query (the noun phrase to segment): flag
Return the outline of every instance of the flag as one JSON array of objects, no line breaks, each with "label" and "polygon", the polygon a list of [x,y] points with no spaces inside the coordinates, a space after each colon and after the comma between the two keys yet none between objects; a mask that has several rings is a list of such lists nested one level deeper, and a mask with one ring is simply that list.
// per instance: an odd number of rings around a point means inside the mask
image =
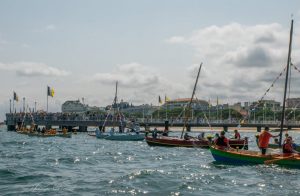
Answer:
[{"label": "flag", "polygon": [[165,102],[171,101],[170,100],[165,94]]},{"label": "flag", "polygon": [[161,105],[162,103],[162,101],[160,96],[159,95],[158,101]]},{"label": "flag", "polygon": [[47,88],[47,96],[49,96],[54,97],[54,93],[55,93],[53,88],[50,88],[48,85]]},{"label": "flag", "polygon": [[19,99],[17,94],[15,93],[17,92],[13,92],[13,100],[17,101],[17,103]]}]

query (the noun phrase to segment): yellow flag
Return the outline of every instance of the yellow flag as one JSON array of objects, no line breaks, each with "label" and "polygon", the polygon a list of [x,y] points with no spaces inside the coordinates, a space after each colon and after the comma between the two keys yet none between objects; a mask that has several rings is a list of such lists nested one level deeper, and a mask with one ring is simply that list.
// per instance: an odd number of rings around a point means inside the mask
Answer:
[{"label": "yellow flag", "polygon": [[165,102],[171,101],[170,100],[170,98],[166,96],[165,97]]},{"label": "yellow flag", "polygon": [[51,97],[55,97],[54,96],[55,93],[53,88],[51,88]]}]

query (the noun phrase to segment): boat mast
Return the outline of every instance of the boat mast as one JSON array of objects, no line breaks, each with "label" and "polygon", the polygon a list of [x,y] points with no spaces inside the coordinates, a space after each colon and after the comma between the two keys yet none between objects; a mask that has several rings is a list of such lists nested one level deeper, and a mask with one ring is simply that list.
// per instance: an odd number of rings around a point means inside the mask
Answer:
[{"label": "boat mast", "polygon": [[116,107],[117,101],[117,91],[118,85],[118,81],[116,81],[116,86],[115,93],[114,104]]},{"label": "boat mast", "polygon": [[[186,110],[189,111],[191,107],[192,102],[194,97],[197,85],[199,76],[200,74],[201,68],[203,63],[201,63],[199,68],[195,84],[194,85],[194,86],[191,98]],[[183,136],[183,134],[187,123],[188,117],[185,117],[185,118],[183,129],[181,135],[181,139]]]},{"label": "boat mast", "polygon": [[286,72],[285,84],[284,93],[283,104],[281,120],[280,131],[279,147],[282,143],[282,135],[284,122],[285,116],[285,109],[286,97],[288,81],[289,71],[291,56],[292,37],[293,31],[293,19],[291,22],[290,36],[289,47],[287,63]]}]

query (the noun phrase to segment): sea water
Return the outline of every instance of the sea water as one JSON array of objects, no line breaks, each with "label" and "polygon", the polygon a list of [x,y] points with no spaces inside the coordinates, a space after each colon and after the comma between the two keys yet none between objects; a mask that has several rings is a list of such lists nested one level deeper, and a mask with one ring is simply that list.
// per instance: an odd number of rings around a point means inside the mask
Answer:
[{"label": "sea water", "polygon": [[[300,195],[300,183],[299,178],[300,170],[271,165],[233,166],[216,163],[208,149],[194,148],[149,147],[145,141],[134,142],[128,141],[110,141],[98,139],[90,136],[86,133],[79,133],[71,138],[65,138],[55,137],[47,138],[31,137],[6,130],[3,126],[0,131],[0,195],[254,195]],[[250,149],[257,149],[253,132],[242,132],[241,136],[249,136]],[[290,132],[296,141],[300,142],[296,132]],[[181,133],[171,133],[175,135]]]}]

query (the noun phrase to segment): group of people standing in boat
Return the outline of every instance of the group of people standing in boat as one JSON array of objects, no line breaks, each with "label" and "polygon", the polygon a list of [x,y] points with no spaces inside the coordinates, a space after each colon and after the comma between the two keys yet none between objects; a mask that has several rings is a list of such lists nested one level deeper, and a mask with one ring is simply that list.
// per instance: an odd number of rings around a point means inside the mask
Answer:
[{"label": "group of people standing in boat", "polygon": [[[275,144],[279,145],[280,144],[278,139],[276,138],[280,136],[280,134],[276,135],[272,135],[269,131],[269,127],[265,127],[265,129],[259,134],[258,139],[258,145],[260,149],[262,154],[265,155],[268,148],[270,139],[271,137],[274,138]],[[285,134],[285,139],[282,146],[282,152],[285,153],[298,153],[295,149],[296,146],[295,145],[291,136],[288,135],[288,133]]]}]

